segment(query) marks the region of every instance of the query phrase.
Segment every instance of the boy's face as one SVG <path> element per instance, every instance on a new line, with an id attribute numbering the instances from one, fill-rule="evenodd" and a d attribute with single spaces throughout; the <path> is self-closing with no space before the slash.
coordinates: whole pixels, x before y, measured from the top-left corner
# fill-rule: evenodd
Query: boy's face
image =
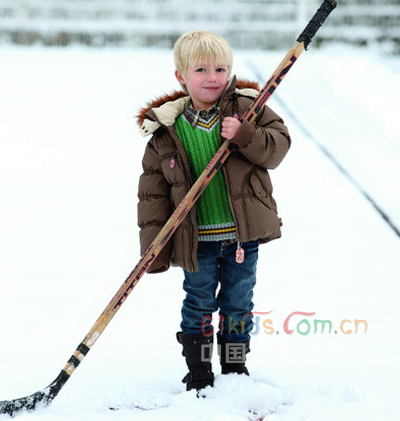
<path id="1" fill-rule="evenodd" d="M 175 73 L 176 77 L 181 85 L 184 85 L 188 91 L 193 103 L 194 108 L 198 110 L 208 110 L 222 95 L 227 85 L 229 76 L 229 70 L 227 65 L 217 65 L 210 60 L 208 61 L 202 61 L 197 64 L 189 65 L 186 73 L 182 76 L 177 70 Z"/>

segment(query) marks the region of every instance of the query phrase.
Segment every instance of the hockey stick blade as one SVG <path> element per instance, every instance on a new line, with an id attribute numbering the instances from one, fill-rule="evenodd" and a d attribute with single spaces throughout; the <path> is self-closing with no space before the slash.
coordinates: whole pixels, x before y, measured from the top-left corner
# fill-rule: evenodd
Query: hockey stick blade
<path id="1" fill-rule="evenodd" d="M 48 386 L 44 389 L 29 396 L 9 401 L 0 401 L 0 414 L 7 414 L 12 417 L 24 411 L 32 411 L 41 407 L 48 406 L 58 394 L 61 389 L 69 378 L 69 376 L 63 369 L 55 380 Z"/>
<path id="2" fill-rule="evenodd" d="M 151 264 L 156 258 L 164 246 L 170 239 L 177 228 L 216 173 L 221 167 L 235 147 L 230 141 L 225 140 L 208 165 L 178 206 L 143 255 L 136 266 L 117 292 L 68 361 L 56 379 L 44 389 L 24 398 L 0 402 L 0 414 L 6 414 L 13 416 L 23 411 L 30 411 L 49 405 L 54 399 L 95 343 Z M 322 5 L 293 46 L 288 52 L 264 87 L 244 114 L 243 119 L 253 124 L 259 112 L 309 43 L 319 28 L 336 5 L 335 0 L 324 0 Z"/>

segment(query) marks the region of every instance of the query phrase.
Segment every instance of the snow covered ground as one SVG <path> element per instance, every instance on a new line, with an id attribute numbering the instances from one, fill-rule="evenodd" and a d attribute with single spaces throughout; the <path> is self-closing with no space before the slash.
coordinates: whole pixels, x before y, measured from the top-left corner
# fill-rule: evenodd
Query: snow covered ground
<path id="1" fill-rule="evenodd" d="M 357 189 L 315 145 L 316 140 L 325 146 L 399 227 L 400 127 L 398 100 L 400 96 L 400 59 L 385 58 L 370 50 L 363 52 L 332 47 L 304 52 L 269 104 L 284 118 L 292 134 L 293 147 L 282 165 L 272 173 L 280 214 L 284 221 L 283 238 L 261 247 L 254 311 L 273 313 L 259 316 L 259 331 L 254 333 L 248 365 L 253 377 L 220 376 L 215 358 L 216 385 L 202 401 L 186 391 L 180 381 L 187 370 L 174 334 L 179 329 L 182 274 L 178 268 L 157 276 L 145 275 L 128 300 L 50 407 L 22 416 L 18 419 L 49 421 L 168 420 L 247 421 L 249 412 L 273 411 L 266 419 L 273 421 L 379 421 L 400 420 L 400 336 L 398 320 L 400 316 L 400 240 Z M 139 259 L 138 232 L 136 225 L 136 192 L 145 140 L 138 136 L 133 116 L 145 101 L 178 87 L 174 79 L 171 52 L 162 50 L 108 50 L 20 48 L 1 48 L 0 59 L 0 400 L 22 397 L 45 387 L 54 379 Z M 236 52 L 235 74 L 254 79 L 254 64 L 267 79 L 283 57 L 283 53 Z M 131 405 L 148 408 L 111 411 L 107 408 Z M 320 322 L 314 334 L 316 320 L 331 320 L 322 333 Z"/>

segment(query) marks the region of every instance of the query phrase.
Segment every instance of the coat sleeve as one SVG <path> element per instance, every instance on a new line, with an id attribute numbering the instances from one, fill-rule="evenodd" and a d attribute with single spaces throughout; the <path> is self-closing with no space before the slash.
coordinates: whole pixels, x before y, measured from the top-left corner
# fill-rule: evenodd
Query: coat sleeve
<path id="1" fill-rule="evenodd" d="M 244 122 L 233 140 L 240 147 L 239 151 L 248 159 L 255 164 L 266 169 L 275 169 L 281 162 L 290 148 L 291 142 L 288 130 L 283 121 L 277 114 L 265 105 L 258 117 L 254 126 L 245 121 Z"/>
<path id="2" fill-rule="evenodd" d="M 172 212 L 170 193 L 170 186 L 164 177 L 161 166 L 161 160 L 150 139 L 147 145 L 142 161 L 143 171 L 139 179 L 138 195 L 139 199 L 138 208 L 138 223 L 140 230 L 140 234 L 141 256 L 143 254 L 162 228 L 169 218 Z M 159 273 L 168 270 L 170 263 L 171 242 L 168 242 L 154 261 L 147 270 L 148 273 Z"/>

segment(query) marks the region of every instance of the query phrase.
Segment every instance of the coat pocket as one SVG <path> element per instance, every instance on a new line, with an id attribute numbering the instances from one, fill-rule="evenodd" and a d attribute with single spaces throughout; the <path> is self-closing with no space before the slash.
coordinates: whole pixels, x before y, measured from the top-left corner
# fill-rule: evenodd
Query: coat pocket
<path id="1" fill-rule="evenodd" d="M 250 184 L 257 199 L 261 201 L 267 208 L 276 213 L 276 207 L 273 200 L 271 196 L 264 185 L 263 184 L 260 178 L 254 170 L 250 177 Z"/>
<path id="2" fill-rule="evenodd" d="M 167 150 L 160 156 L 161 160 L 161 168 L 164 176 L 167 182 L 172 185 L 178 184 L 178 185 L 186 182 L 185 176 L 179 155 L 175 148 L 171 148 Z"/>

